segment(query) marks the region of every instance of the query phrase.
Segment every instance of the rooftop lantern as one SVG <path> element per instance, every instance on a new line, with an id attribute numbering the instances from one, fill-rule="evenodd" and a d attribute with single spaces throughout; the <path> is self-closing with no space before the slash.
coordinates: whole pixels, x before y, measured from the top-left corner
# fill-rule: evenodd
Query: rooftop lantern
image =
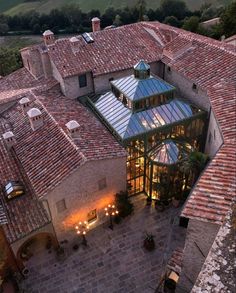
<path id="1" fill-rule="evenodd" d="M 141 79 L 145 79 L 150 77 L 150 68 L 149 64 L 147 64 L 144 60 L 140 60 L 134 67 L 134 74 L 135 78 Z"/>

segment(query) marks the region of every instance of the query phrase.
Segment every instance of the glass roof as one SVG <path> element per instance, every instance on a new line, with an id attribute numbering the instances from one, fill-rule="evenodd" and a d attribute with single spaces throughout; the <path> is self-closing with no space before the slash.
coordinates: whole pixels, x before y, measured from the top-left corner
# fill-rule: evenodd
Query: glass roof
<path id="1" fill-rule="evenodd" d="M 134 75 L 133 75 L 126 77 L 112 81 L 111 80 L 111 84 L 132 101 L 138 101 L 146 98 L 152 96 L 157 95 L 174 90 L 175 89 L 174 87 L 163 80 L 152 76 L 149 77 L 144 79 L 139 79 L 134 77 Z"/>
<path id="2" fill-rule="evenodd" d="M 134 67 L 135 70 L 143 70 L 141 71 L 145 70 L 149 70 L 150 68 L 150 67 L 144 60 L 140 60 Z"/>
<path id="3" fill-rule="evenodd" d="M 153 161 L 164 164 L 174 164 L 178 162 L 179 152 L 179 150 L 177 146 L 174 142 L 170 140 L 171 141 L 164 142 L 156 148 L 150 153 L 150 157 Z"/>
<path id="4" fill-rule="evenodd" d="M 189 144 L 185 144 L 177 142 L 174 142 L 174 141 L 170 139 L 163 142 L 150 151 L 149 156 L 151 160 L 157 163 L 166 165 L 170 165 L 178 163 L 181 160 L 192 150 L 191 146 Z"/>
<path id="5" fill-rule="evenodd" d="M 117 134 L 122 140 L 129 139 L 133 137 L 137 136 L 167 125 L 192 117 L 192 116 L 199 110 L 182 101 L 175 99 L 168 103 L 157 107 L 136 113 L 132 113 L 132 111 L 126 107 L 116 98 L 112 92 L 109 92 L 103 95 L 95 102 L 94 106 L 97 111 L 104 119 L 107 123 Z"/>

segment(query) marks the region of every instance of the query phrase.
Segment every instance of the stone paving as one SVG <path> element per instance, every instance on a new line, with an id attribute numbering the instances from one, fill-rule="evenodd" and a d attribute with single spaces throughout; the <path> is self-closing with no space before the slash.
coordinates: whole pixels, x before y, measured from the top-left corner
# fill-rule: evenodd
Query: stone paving
<path id="1" fill-rule="evenodd" d="M 154 292 L 158 285 L 161 276 L 165 270 L 166 261 L 176 247 L 183 247 L 186 230 L 177 225 L 177 221 L 179 210 L 172 207 L 167 209 L 163 212 L 157 212 L 153 206 L 147 207 L 144 195 L 141 195 L 133 199 L 135 207 L 134 213 L 119 224 L 114 226 L 114 231 L 110 230 L 105 224 L 94 229 L 89 232 L 87 238 L 89 246 L 86 248 L 81 245 L 77 251 L 72 250 L 72 243 L 66 244 L 67 256 L 63 261 L 58 261 L 54 253 L 49 254 L 47 250 L 42 250 L 28 261 L 27 266 L 30 271 L 29 276 L 21 284 L 22 292 L 29 293 L 68 293 L 121 293 L 125 292 L 130 293 L 148 293 Z M 145 232 L 152 233 L 155 237 L 156 249 L 152 252 L 148 252 L 142 247 Z"/>

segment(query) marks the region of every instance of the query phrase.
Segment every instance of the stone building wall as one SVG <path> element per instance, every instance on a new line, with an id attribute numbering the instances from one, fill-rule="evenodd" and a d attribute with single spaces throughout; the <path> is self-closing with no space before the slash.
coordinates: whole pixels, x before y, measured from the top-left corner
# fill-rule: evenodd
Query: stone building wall
<path id="1" fill-rule="evenodd" d="M 74 237 L 75 233 L 74 226 L 80 221 L 88 220 L 88 213 L 96 208 L 98 220 L 94 223 L 93 227 L 101 223 L 104 219 L 104 209 L 106 205 L 114 201 L 114 195 L 121 190 L 126 190 L 126 157 L 122 158 L 110 159 L 105 160 L 91 161 L 86 163 L 68 177 L 57 187 L 44 198 L 47 199 L 49 205 L 53 223 L 59 240 L 64 238 L 69 239 Z M 60 201 L 64 201 L 65 207 L 64 211 L 59 212 L 57 206 Z M 102 182 L 103 188 L 99 187 Z"/>
<path id="2" fill-rule="evenodd" d="M 94 77 L 94 89 L 95 93 L 101 93 L 110 90 L 110 80 L 113 79 L 115 80 L 120 78 L 128 76 L 133 74 L 133 68 L 129 68 L 129 69 L 113 72 Z M 161 64 L 160 62 L 154 62 L 150 64 L 151 74 L 160 75 L 162 71 Z"/>
<path id="3" fill-rule="evenodd" d="M 176 292 L 179 293 L 186 292 L 190 292 L 195 282 L 205 260 L 219 230 L 220 226 L 209 222 L 204 222 L 197 220 L 190 219 L 189 221 L 183 254 L 183 258 L 182 269 Z"/>
<path id="4" fill-rule="evenodd" d="M 42 62 L 41 55 L 38 49 L 32 48 L 28 48 L 21 50 L 21 55 L 24 67 L 28 69 L 31 73 L 31 74 L 37 78 L 43 76 L 44 74 Z"/>
<path id="5" fill-rule="evenodd" d="M 217 121 L 211 108 L 210 100 L 207 96 L 206 92 L 197 87 L 197 90 L 193 89 L 193 82 L 187 79 L 182 75 L 172 69 L 168 72 L 168 66 L 165 66 L 164 74 L 165 75 L 161 77 L 168 82 L 176 87 L 176 97 L 183 98 L 187 100 L 191 103 L 209 112 L 210 114 L 209 118 L 209 122 L 206 139 L 205 152 L 212 157 L 214 156 L 222 144 L 223 142 L 223 138 Z"/>
<path id="6" fill-rule="evenodd" d="M 210 102 L 208 97 L 207 96 L 206 92 L 197 87 L 197 89 L 193 89 L 193 87 L 194 81 L 189 80 L 179 73 L 171 68 L 171 71 L 168 70 L 168 66 L 165 66 L 164 75 L 162 78 L 168 82 L 176 87 L 176 94 L 179 98 L 183 98 L 196 105 L 204 110 L 209 111 L 210 109 Z"/>

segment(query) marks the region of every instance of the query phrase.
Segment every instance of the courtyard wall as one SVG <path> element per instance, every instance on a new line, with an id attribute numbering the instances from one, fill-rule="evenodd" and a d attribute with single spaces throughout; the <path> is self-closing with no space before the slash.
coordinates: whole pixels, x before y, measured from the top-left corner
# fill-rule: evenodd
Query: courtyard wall
<path id="1" fill-rule="evenodd" d="M 75 226 L 80 221 L 88 220 L 88 214 L 92 211 L 96 210 L 97 215 L 97 219 L 93 224 L 92 228 L 101 223 L 105 220 L 104 209 L 108 204 L 114 202 L 114 195 L 121 190 L 126 190 L 126 157 L 101 160 L 87 162 L 76 171 L 69 176 L 65 180 L 46 196 L 50 210 L 51 215 L 58 239 L 61 240 L 74 238 L 75 234 Z M 64 209 L 61 211 L 58 210 L 58 203 L 64 204 Z"/>

